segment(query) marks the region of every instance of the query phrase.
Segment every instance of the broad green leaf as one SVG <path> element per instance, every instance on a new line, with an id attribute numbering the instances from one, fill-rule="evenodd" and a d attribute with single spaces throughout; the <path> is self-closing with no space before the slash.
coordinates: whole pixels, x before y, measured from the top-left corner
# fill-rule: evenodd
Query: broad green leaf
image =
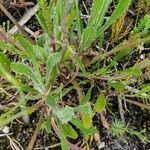
<path id="1" fill-rule="evenodd" d="M 66 135 L 67 136 L 71 138 L 75 139 L 79 136 L 78 135 L 75 130 L 70 126 L 72 125 L 67 124 L 63 124 L 62 126 Z"/>
<path id="2" fill-rule="evenodd" d="M 11 63 L 11 67 L 13 70 L 15 72 L 19 74 L 20 74 L 24 75 L 33 80 L 35 84 L 34 85 L 35 89 L 39 91 L 40 93 L 44 93 L 45 89 L 44 87 L 37 78 L 36 75 L 32 69 L 26 65 L 22 63 Z"/>
<path id="3" fill-rule="evenodd" d="M 64 108 L 57 108 L 53 109 L 53 113 L 57 116 L 62 123 L 63 124 L 67 124 L 70 120 L 71 122 L 71 120 L 74 115 L 74 108 L 67 106 Z"/>
<path id="4" fill-rule="evenodd" d="M 47 72 L 46 75 L 46 84 L 48 85 L 50 80 L 51 74 L 53 70 L 53 69 L 58 62 L 60 61 L 61 57 L 61 53 L 57 52 L 58 53 L 54 53 L 49 56 L 46 64 L 47 69 L 46 72 Z"/>
<path id="5" fill-rule="evenodd" d="M 36 72 L 36 75 L 41 85 L 42 84 L 43 84 L 42 78 L 39 70 L 39 62 L 37 60 L 36 56 L 34 52 L 33 45 L 27 40 L 23 37 L 22 36 L 18 36 L 17 39 L 18 41 L 24 49 L 27 55 L 29 60 L 30 60 L 33 65 Z"/>
<path id="6" fill-rule="evenodd" d="M 93 134 L 97 132 L 97 129 L 95 127 L 85 128 L 83 122 L 80 120 L 76 119 L 72 119 L 71 122 L 71 123 L 81 130 L 84 135 L 84 136 L 88 136 Z"/>
<path id="7" fill-rule="evenodd" d="M 90 128 L 92 125 L 92 115 L 89 114 L 91 113 L 83 113 L 82 116 L 82 120 L 85 128 Z"/>
<path id="8" fill-rule="evenodd" d="M 83 124 L 85 128 L 90 128 L 92 125 L 92 119 L 93 115 L 91 106 L 89 102 L 86 103 L 82 105 L 80 105 L 76 108 L 75 109 L 76 111 L 81 113 L 82 114 L 82 118 Z"/>
<path id="9" fill-rule="evenodd" d="M 5 69 L 9 71 L 10 69 L 10 60 L 5 56 L 7 55 L 1 52 L 0 53 L 0 63 Z"/>
<path id="10" fill-rule="evenodd" d="M 19 74 L 24 75 L 31 79 L 36 83 L 38 83 L 36 76 L 33 70 L 28 66 L 22 63 L 11 63 L 11 67 L 13 71 Z"/>
<path id="11" fill-rule="evenodd" d="M 62 150 L 70 150 L 69 145 L 67 141 L 65 132 L 61 124 L 59 125 L 60 133 L 60 138 L 61 142 Z"/>
<path id="12" fill-rule="evenodd" d="M 33 46 L 33 49 L 36 56 L 38 58 L 45 63 L 45 61 L 46 61 L 49 54 L 48 53 L 45 49 L 37 45 Z"/>
<path id="13" fill-rule="evenodd" d="M 85 113 L 89 113 L 91 116 L 92 114 L 91 106 L 89 102 L 86 103 L 82 105 L 78 105 L 80 106 L 74 108 L 75 111 Z"/>
<path id="14" fill-rule="evenodd" d="M 99 96 L 98 95 L 98 99 L 97 99 L 95 104 L 94 105 L 94 110 L 99 113 L 103 111 L 105 109 L 106 103 L 106 99 L 103 93 L 101 92 Z"/>
<path id="15" fill-rule="evenodd" d="M 91 96 L 91 92 L 93 87 L 90 87 L 86 95 L 81 99 L 80 104 L 82 105 L 83 104 L 87 104 L 85 103 L 89 102 Z"/>
<path id="16" fill-rule="evenodd" d="M 36 56 L 34 52 L 32 44 L 27 40 L 23 37 L 22 36 L 18 36 L 17 38 L 18 42 L 19 42 L 26 52 L 28 56 L 28 58 L 33 64 L 36 70 L 37 67 L 38 68 L 39 68 L 36 58 Z"/>
<path id="17" fill-rule="evenodd" d="M 116 90 L 120 90 L 119 91 L 124 89 L 125 87 L 125 85 L 121 82 L 110 82 L 109 85 L 110 86 L 116 89 Z"/>
<path id="18" fill-rule="evenodd" d="M 120 0 L 119 3 L 111 16 L 106 22 L 99 30 L 98 34 L 100 34 L 104 32 L 107 28 L 119 18 L 126 12 L 131 2 L 131 0 Z"/>

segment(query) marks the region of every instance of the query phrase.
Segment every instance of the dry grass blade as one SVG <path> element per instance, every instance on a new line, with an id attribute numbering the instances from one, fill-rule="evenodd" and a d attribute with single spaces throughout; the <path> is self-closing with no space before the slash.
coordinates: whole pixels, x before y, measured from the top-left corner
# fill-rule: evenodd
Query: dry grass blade
<path id="1" fill-rule="evenodd" d="M 97 57 L 94 57 L 88 65 L 94 64 L 96 61 L 102 60 L 106 57 L 110 55 L 120 51 L 126 49 L 133 47 L 135 47 L 139 45 L 144 42 L 145 43 L 149 41 L 150 41 L 150 37 L 147 37 L 142 39 L 137 37 L 136 40 L 134 37 L 132 40 L 132 38 L 128 40 L 128 41 L 124 43 L 125 42 L 122 43 L 118 46 L 109 51 L 104 53 L 104 54 L 96 56 Z"/>
<path id="2" fill-rule="evenodd" d="M 28 35 L 24 30 L 19 24 L 16 20 L 7 10 L 8 9 L 4 9 L 6 8 L 0 3 L 0 8 L 9 19 L 18 27 L 20 31 L 30 42 L 34 44 L 34 42 Z"/>
<path id="3" fill-rule="evenodd" d="M 25 14 L 19 22 L 18 22 L 20 26 L 22 26 L 27 22 L 28 22 L 30 18 L 34 15 L 35 15 L 35 14 L 38 10 L 38 5 L 35 5 L 33 8 L 29 9 L 27 13 L 25 13 Z M 9 32 L 11 34 L 13 34 L 19 30 L 17 29 L 19 29 L 17 25 L 16 25 L 10 29 Z"/>

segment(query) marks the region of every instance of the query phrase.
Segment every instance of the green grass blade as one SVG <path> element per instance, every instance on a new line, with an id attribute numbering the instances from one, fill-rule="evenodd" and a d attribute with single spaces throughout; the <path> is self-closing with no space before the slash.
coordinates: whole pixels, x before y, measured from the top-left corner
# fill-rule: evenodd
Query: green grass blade
<path id="1" fill-rule="evenodd" d="M 102 34 L 107 28 L 119 18 L 126 12 L 131 2 L 131 0 L 120 0 L 120 1 L 116 8 L 114 12 L 108 20 L 107 22 L 106 20 L 106 22 L 99 30 L 98 34 Z"/>
<path id="2" fill-rule="evenodd" d="M 100 26 L 102 25 L 104 18 L 104 16 L 107 10 L 108 10 L 108 6 L 110 5 L 111 1 L 112 0 L 104 0 L 98 1 L 100 0 L 94 0 L 92 4 L 92 6 L 90 18 L 88 25 L 89 26 L 94 26 L 95 30 Z"/>

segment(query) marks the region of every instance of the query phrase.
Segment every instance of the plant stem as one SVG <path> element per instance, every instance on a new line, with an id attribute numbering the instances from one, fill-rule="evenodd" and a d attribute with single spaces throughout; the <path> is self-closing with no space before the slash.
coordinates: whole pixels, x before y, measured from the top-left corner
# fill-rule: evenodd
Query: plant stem
<path id="1" fill-rule="evenodd" d="M 127 99 L 123 99 L 126 101 L 130 103 L 143 108 L 146 109 L 150 110 L 150 105 L 145 105 L 141 103 Z"/>
<path id="2" fill-rule="evenodd" d="M 27 150 L 32 150 L 35 142 L 40 129 L 42 124 L 44 114 L 43 110 L 40 115 L 39 122 L 38 120 L 37 126 L 31 139 L 29 144 L 28 145 Z"/>

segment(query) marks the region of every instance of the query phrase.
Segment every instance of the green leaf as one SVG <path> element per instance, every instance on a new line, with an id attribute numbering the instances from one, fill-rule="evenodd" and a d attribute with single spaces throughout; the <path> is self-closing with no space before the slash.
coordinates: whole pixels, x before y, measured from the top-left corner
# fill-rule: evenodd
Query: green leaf
<path id="1" fill-rule="evenodd" d="M 150 6 L 150 0 L 145 0 L 147 4 L 147 6 Z"/>
<path id="2" fill-rule="evenodd" d="M 82 42 L 81 41 L 81 39 L 83 30 L 83 26 L 82 21 L 80 16 L 80 12 L 81 13 L 78 5 L 78 1 L 77 0 L 75 1 L 76 15 L 77 17 L 76 21 L 77 19 L 76 26 L 78 32 L 79 42 Z M 80 44 L 81 43 L 79 43 L 79 44 Z"/>
<path id="3" fill-rule="evenodd" d="M 50 107 L 52 107 L 56 106 L 60 98 L 59 94 L 53 94 L 55 95 L 50 94 L 52 95 L 47 96 L 46 100 L 46 104 Z"/>
<path id="4" fill-rule="evenodd" d="M 50 38 L 53 36 L 53 26 L 54 26 L 52 18 L 53 16 L 52 12 L 53 8 L 52 5 L 53 7 L 53 1 L 50 1 L 49 3 L 45 0 L 38 0 L 39 11 L 37 17 L 39 23 L 44 31 L 44 32 L 48 34 Z"/>
<path id="5" fill-rule="evenodd" d="M 36 76 L 34 73 L 34 71 L 28 66 L 22 63 L 11 63 L 11 67 L 13 71 L 19 74 L 24 75 L 31 79 L 36 83 L 38 83 Z"/>
<path id="6" fill-rule="evenodd" d="M 112 61 L 111 62 L 107 67 L 107 69 L 113 67 L 117 66 L 118 64 L 119 63 L 114 60 Z"/>
<path id="7" fill-rule="evenodd" d="M 33 64 L 36 70 L 37 67 L 38 68 L 39 68 L 36 58 L 33 48 L 32 44 L 27 40 L 23 37 L 22 36 L 18 36 L 17 38 L 18 42 L 19 42 L 26 52 L 28 56 L 28 58 Z"/>
<path id="8" fill-rule="evenodd" d="M 10 69 L 10 60 L 8 59 L 4 53 L 0 52 L 0 63 L 5 69 L 9 71 Z"/>
<path id="9" fill-rule="evenodd" d="M 11 63 L 11 67 L 13 70 L 15 72 L 19 74 L 20 74 L 24 75 L 33 80 L 35 84 L 34 83 L 35 89 L 36 89 L 41 93 L 43 94 L 45 90 L 45 88 L 40 82 L 36 76 L 36 75 L 32 69 L 26 65 L 22 63 Z"/>
<path id="10" fill-rule="evenodd" d="M 145 94 L 149 92 L 150 92 L 150 85 L 144 85 L 142 89 L 137 93 L 135 94 L 137 95 L 141 95 L 145 93 Z"/>
<path id="11" fill-rule="evenodd" d="M 72 119 L 71 122 L 73 124 L 78 128 L 81 130 L 84 135 L 84 136 L 88 136 L 93 134 L 96 133 L 97 133 L 97 129 L 95 127 L 85 128 L 83 122 L 80 120 L 76 119 Z"/>
<path id="12" fill-rule="evenodd" d="M 130 48 L 126 49 L 123 50 L 118 52 L 119 53 L 115 56 L 114 60 L 117 61 L 121 59 L 127 55 L 129 55 L 132 49 Z"/>
<path id="13" fill-rule="evenodd" d="M 82 61 L 80 57 L 77 56 L 76 59 L 76 61 L 81 70 L 86 77 L 88 77 L 88 74 Z"/>
<path id="14" fill-rule="evenodd" d="M 74 115 L 74 108 L 67 106 L 64 108 L 55 108 L 53 109 L 53 113 L 57 116 L 62 123 L 63 124 L 67 124 L 70 120 L 71 122 L 71 120 Z"/>
<path id="15" fill-rule="evenodd" d="M 92 125 L 92 116 L 88 113 L 83 113 L 82 118 L 83 123 L 85 128 L 90 128 Z"/>
<path id="16" fill-rule="evenodd" d="M 72 6 L 74 2 L 74 0 L 66 0 L 65 3 L 62 14 L 61 17 L 62 15 L 61 20 L 61 29 L 64 31 L 68 30 L 66 29 L 66 25 L 68 20 L 67 20 L 69 15 L 69 11 L 74 9 L 72 9 Z M 71 21 L 71 20 L 70 19 L 70 21 Z"/>
<path id="17" fill-rule="evenodd" d="M 61 124 L 59 126 L 60 132 L 60 136 L 61 142 L 62 150 L 70 150 L 69 145 L 67 141 L 65 132 Z"/>
<path id="18" fill-rule="evenodd" d="M 103 93 L 101 91 L 100 95 L 99 95 L 97 100 L 95 104 L 94 105 L 94 110 L 99 113 L 103 111 L 105 109 L 106 103 L 106 99 Z"/>
<path id="19" fill-rule="evenodd" d="M 80 50 L 83 51 L 87 51 L 87 50 L 91 44 L 95 39 L 96 33 L 96 31 L 94 27 L 86 27 L 88 28 L 84 29 L 82 34 L 81 41 L 81 45 Z"/>
<path id="20" fill-rule="evenodd" d="M 106 22 L 99 30 L 97 33 L 100 34 L 102 33 L 113 23 L 125 13 L 125 10 L 126 12 L 131 2 L 131 0 L 127 0 L 123 1 L 125 0 L 120 0 L 119 3 L 111 16 Z"/>
<path id="21" fill-rule="evenodd" d="M 125 86 L 122 82 L 118 82 L 114 81 L 114 82 L 109 83 L 109 86 L 114 87 L 112 88 L 116 88 L 114 89 L 121 91 L 119 90 L 124 90 Z"/>
<path id="22" fill-rule="evenodd" d="M 47 28 L 47 22 L 46 22 L 44 17 L 41 12 L 37 14 L 36 13 L 36 17 L 38 21 L 38 22 L 41 26 L 44 32 L 47 33 L 48 29 Z"/>
<path id="23" fill-rule="evenodd" d="M 62 99 L 62 97 L 69 93 L 69 92 L 74 88 L 70 86 L 69 88 L 63 88 L 63 86 L 61 83 L 60 87 L 59 87 L 53 91 L 47 96 L 46 100 L 46 104 L 50 107 L 56 107 L 57 104 L 60 99 Z"/>
<path id="24" fill-rule="evenodd" d="M 86 51 L 94 40 L 96 39 L 96 36 L 98 27 L 101 27 L 102 24 L 104 19 L 104 16 L 106 12 L 111 1 L 112 0 L 104 0 L 98 1 L 100 0 L 94 0 L 92 4 L 92 6 L 90 18 L 88 24 L 88 25 L 83 31 L 81 41 L 81 45 L 80 50 L 82 51 Z"/>
<path id="25" fill-rule="evenodd" d="M 29 60 L 31 61 L 36 72 L 36 79 L 37 77 L 41 85 L 42 84 L 43 84 L 42 78 L 39 70 L 39 62 L 37 60 L 36 56 L 34 52 L 33 45 L 27 40 L 23 37 L 22 36 L 18 36 L 17 39 L 18 41 L 24 49 L 27 55 Z"/>
<path id="26" fill-rule="evenodd" d="M 87 104 L 79 105 L 79 106 L 74 108 L 75 111 L 85 113 L 89 113 L 91 116 L 92 114 L 91 106 L 89 102 L 85 103 Z"/>
<path id="27" fill-rule="evenodd" d="M 99 26 L 99 27 L 97 30 L 96 28 L 98 24 L 99 20 L 101 22 L 103 19 L 105 13 L 109 5 L 110 1 L 101 1 L 104 3 L 101 3 L 97 0 L 94 1 L 93 9 L 96 8 L 96 10 L 93 10 L 93 13 L 92 15 L 95 15 L 94 17 L 92 16 L 91 17 L 90 26 L 87 26 L 86 30 L 85 28 L 82 34 L 80 50 L 83 51 L 87 50 L 91 44 L 99 35 L 103 34 L 106 29 L 119 18 L 123 15 L 128 8 L 131 2 L 131 0 L 125 0 L 127 1 L 121 0 L 120 0 L 118 5 L 117 6 L 115 10 L 108 20 L 107 20 L 103 26 Z M 96 12 L 98 12 L 99 16 L 97 16 L 97 14 L 93 14 Z M 96 25 L 94 28 L 94 23 L 96 23 Z M 100 8 L 100 9 L 96 7 L 99 6 Z M 98 17 L 98 21 L 97 19 Z"/>
<path id="28" fill-rule="evenodd" d="M 70 126 L 72 125 L 67 124 L 63 124 L 62 126 L 66 135 L 67 136 L 71 138 L 75 139 L 79 136 L 78 135 L 75 130 Z"/>
<path id="29" fill-rule="evenodd" d="M 47 68 L 46 73 L 47 71 L 46 76 L 46 80 L 47 86 L 49 84 L 52 71 L 53 71 L 53 69 L 58 62 L 60 61 L 61 57 L 61 53 L 57 52 L 55 53 L 54 53 L 49 56 L 46 64 Z"/>
<path id="30" fill-rule="evenodd" d="M 93 74 L 97 75 L 97 76 L 106 74 L 107 73 L 107 69 L 108 68 L 105 67 L 101 68 L 94 72 Z"/>
<path id="31" fill-rule="evenodd" d="M 80 105 L 74 109 L 76 110 L 74 111 L 80 112 L 82 114 L 82 118 L 83 124 L 85 128 L 90 128 L 92 125 L 92 119 L 93 115 L 91 106 L 89 102 L 86 103 L 82 105 Z"/>
<path id="32" fill-rule="evenodd" d="M 142 74 L 142 72 L 140 68 L 136 66 L 133 66 L 133 67 L 126 70 L 124 71 L 127 73 L 129 74 L 127 75 L 134 76 L 138 76 Z"/>
<path id="33" fill-rule="evenodd" d="M 102 25 L 104 18 L 104 16 L 107 10 L 108 10 L 108 6 L 110 5 L 111 1 L 112 0 L 100 0 L 102 1 L 97 0 L 93 0 L 91 11 L 91 13 L 89 21 L 88 26 L 94 26 L 95 30 L 100 26 Z"/>
<path id="34" fill-rule="evenodd" d="M 45 129 L 47 133 L 50 133 L 51 131 L 51 118 L 49 116 L 45 122 L 43 122 L 42 127 L 43 128 Z"/>
<path id="35" fill-rule="evenodd" d="M 91 92 L 93 87 L 90 87 L 90 88 L 85 96 L 81 99 L 80 104 L 82 105 L 83 104 L 87 104 L 85 103 L 89 102 L 91 96 Z"/>
<path id="36" fill-rule="evenodd" d="M 137 26 L 134 27 L 131 33 L 131 36 L 136 35 L 136 34 L 148 31 L 150 28 L 150 14 L 146 15 L 145 15 L 143 19 L 141 19 Z"/>
<path id="37" fill-rule="evenodd" d="M 14 85 L 15 87 L 20 88 L 21 88 L 22 85 L 21 84 L 17 79 L 16 81 L 16 78 L 9 73 L 1 63 L 0 64 L 0 73 L 3 77 L 5 79 Z"/>
<path id="38" fill-rule="evenodd" d="M 35 54 L 37 58 L 45 63 L 45 61 L 46 61 L 49 54 L 48 53 L 45 49 L 37 45 L 33 46 L 33 49 Z"/>

